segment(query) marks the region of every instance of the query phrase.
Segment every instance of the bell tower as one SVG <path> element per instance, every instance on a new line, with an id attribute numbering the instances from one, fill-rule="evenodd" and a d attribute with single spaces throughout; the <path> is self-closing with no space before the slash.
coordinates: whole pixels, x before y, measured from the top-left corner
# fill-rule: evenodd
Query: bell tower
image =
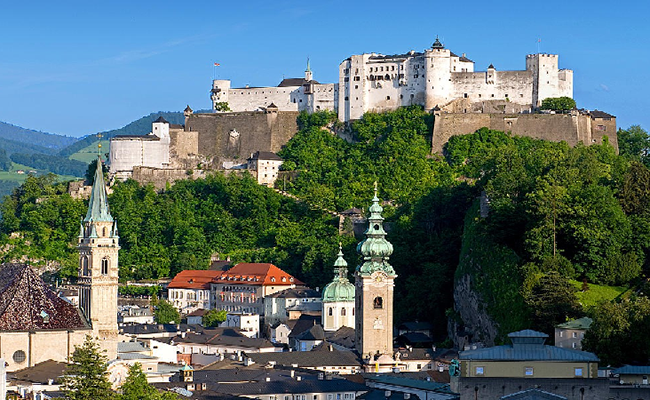
<path id="1" fill-rule="evenodd" d="M 397 276 L 388 260 L 393 251 L 393 245 L 385 239 L 386 233 L 383 228 L 382 208 L 377 197 L 377 185 L 375 181 L 375 194 L 369 209 L 370 215 L 368 219 L 369 225 L 365 232 L 366 238 L 358 244 L 357 250 L 363 257 L 363 263 L 357 267 L 355 274 L 356 294 L 355 304 L 356 312 L 356 349 L 363 359 L 370 363 L 380 355 L 392 355 L 393 349 L 393 296 L 394 280 Z"/>
<path id="2" fill-rule="evenodd" d="M 118 283 L 118 264 L 119 238 L 116 223 L 110 214 L 101 160 L 98 156 L 96 171 L 86 216 L 81 223 L 78 241 L 79 261 L 78 283 L 79 283 L 80 307 L 85 317 L 92 327 L 94 337 L 99 340 L 100 346 L 107 351 L 108 360 L 116 359 L 117 353 L 117 338 L 118 334 L 117 313 Z"/>

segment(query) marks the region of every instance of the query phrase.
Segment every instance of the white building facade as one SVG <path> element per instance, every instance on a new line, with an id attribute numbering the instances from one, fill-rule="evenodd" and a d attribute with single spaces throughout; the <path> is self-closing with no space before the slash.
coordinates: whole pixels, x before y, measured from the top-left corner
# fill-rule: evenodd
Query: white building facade
<path id="1" fill-rule="evenodd" d="M 351 56 L 339 64 L 339 81 L 334 84 L 321 84 L 313 80 L 309 65 L 304 78 L 285 79 L 278 87 L 257 87 L 231 88 L 230 80 L 213 80 L 211 98 L 215 111 L 219 102 L 227 102 L 232 111 L 248 111 L 263 110 L 273 104 L 281 111 L 309 111 L 332 110 L 337 112 L 341 121 L 357 120 L 368 111 L 383 112 L 404 106 L 419 105 L 428 110 L 445 106 L 456 100 L 464 100 L 467 104 L 499 101 L 508 103 L 508 109 L 517 112 L 529 112 L 540 106 L 543 99 L 562 96 L 573 97 L 573 70 L 559 69 L 558 55 L 541 53 L 526 55 L 525 70 L 499 71 L 491 65 L 485 71 L 475 72 L 475 63 L 464 55 L 460 56 L 452 52 L 436 39 L 432 47 L 421 52 L 411 51 L 405 54 L 391 55 L 368 53 Z M 475 108 L 465 106 L 456 112 L 477 112 Z"/>
<path id="2" fill-rule="evenodd" d="M 354 55 L 343 61 L 339 67 L 339 101 L 338 108 L 339 118 L 343 121 L 358 119 L 367 111 L 379 112 L 393 110 L 401 106 L 420 105 L 427 110 L 442 107 L 455 100 L 464 99 L 471 103 L 487 101 L 500 101 L 511 102 L 532 109 L 540 106 L 543 99 L 550 97 L 573 96 L 573 71 L 558 68 L 558 56 L 551 54 L 531 54 L 526 57 L 526 69 L 519 71 L 498 71 L 491 64 L 485 72 L 474 72 L 474 63 L 464 55 L 459 56 L 446 49 L 437 38 L 432 47 L 421 52 L 411 52 L 399 55 L 366 54 Z"/>
<path id="3" fill-rule="evenodd" d="M 239 328 L 242 334 L 250 338 L 258 338 L 259 336 L 260 319 L 258 314 L 244 313 L 238 313 L 236 312 L 227 314 L 226 321 L 220 326 L 233 327 Z"/>

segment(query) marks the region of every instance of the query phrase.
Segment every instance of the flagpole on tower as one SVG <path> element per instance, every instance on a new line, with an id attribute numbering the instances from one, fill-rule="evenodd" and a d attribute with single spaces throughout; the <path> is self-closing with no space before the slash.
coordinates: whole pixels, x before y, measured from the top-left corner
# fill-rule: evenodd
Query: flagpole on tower
<path id="1" fill-rule="evenodd" d="M 540 54 L 540 48 L 541 38 L 538 38 L 537 43 L 537 53 Z"/>

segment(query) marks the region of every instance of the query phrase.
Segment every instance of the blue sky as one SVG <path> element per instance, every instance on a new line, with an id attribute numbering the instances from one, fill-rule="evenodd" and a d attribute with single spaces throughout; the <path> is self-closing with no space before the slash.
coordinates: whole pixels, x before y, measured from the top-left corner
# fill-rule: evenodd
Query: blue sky
<path id="1" fill-rule="evenodd" d="M 500 70 L 525 69 L 525 54 L 537 52 L 537 38 L 541 38 L 540 51 L 559 54 L 560 67 L 574 69 L 574 95 L 579 107 L 604 110 L 617 116 L 619 128 L 637 124 L 650 130 L 648 61 L 650 57 L 650 26 L 646 20 L 650 12 L 649 1 L 532 2 L 516 1 L 327 1 L 309 2 L 287 1 L 116 1 L 96 2 L 63 0 L 56 2 L 29 1 L 0 3 L 0 121 L 54 133 L 79 136 L 117 128 L 153 111 L 181 111 L 188 103 L 193 109 L 210 108 L 208 95 L 216 61 L 222 65 L 217 70 L 219 78 L 232 80 L 234 85 L 276 86 L 283 77 L 302 77 L 309 56 L 316 81 L 337 82 L 338 64 L 350 55 L 371 52 L 390 54 L 428 48 L 438 34 L 445 45 L 457 54 L 463 53 L 476 62 L 476 70 L 484 70 L 491 63 Z"/>

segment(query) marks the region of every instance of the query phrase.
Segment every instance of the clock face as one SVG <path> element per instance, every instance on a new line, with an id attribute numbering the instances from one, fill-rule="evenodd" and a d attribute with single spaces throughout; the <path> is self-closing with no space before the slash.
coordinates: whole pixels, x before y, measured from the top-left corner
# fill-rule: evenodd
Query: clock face
<path id="1" fill-rule="evenodd" d="M 386 277 L 386 274 L 382 272 L 376 271 L 378 272 L 373 273 L 372 278 L 375 282 L 380 283 L 384 281 Z"/>

